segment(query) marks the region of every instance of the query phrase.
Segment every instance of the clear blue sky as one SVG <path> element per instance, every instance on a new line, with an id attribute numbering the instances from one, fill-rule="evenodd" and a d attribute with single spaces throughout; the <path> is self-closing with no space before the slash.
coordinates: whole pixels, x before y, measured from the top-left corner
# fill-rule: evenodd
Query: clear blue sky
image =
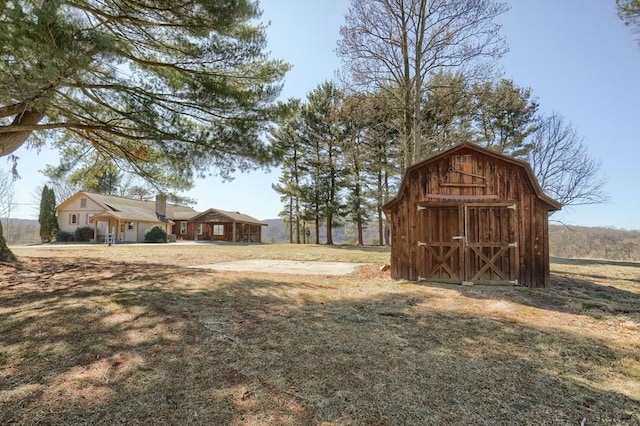
<path id="1" fill-rule="evenodd" d="M 581 206 L 555 214 L 552 218 L 576 225 L 640 229 L 640 197 L 637 190 L 640 180 L 635 173 L 639 167 L 636 156 L 640 154 L 638 128 L 640 121 L 640 50 L 631 31 L 616 17 L 615 0 L 511 0 L 509 11 L 499 19 L 511 51 L 500 61 L 505 77 L 513 79 L 518 86 L 531 87 L 540 104 L 542 113 L 558 112 L 575 125 L 593 157 L 602 161 L 602 172 L 607 178 L 606 190 L 612 199 L 607 205 Z M 333 77 L 340 64 L 334 52 L 349 1 L 345 0 L 261 0 L 265 21 L 271 22 L 268 32 L 270 56 L 283 59 L 294 66 L 286 78 L 282 98 L 296 97 L 303 98 L 320 83 Z M 224 183 L 215 178 L 200 180 L 188 195 L 199 200 L 196 209 L 217 208 L 240 211 L 260 219 L 276 218 L 281 208 L 279 197 L 270 187 L 279 177 L 278 169 L 269 173 L 255 172 L 237 175 L 232 183 Z M 57 163 L 57 153 L 46 150 L 38 153 L 22 148 L 16 153 L 21 157 L 19 168 L 22 178 L 17 184 L 12 217 L 36 218 L 38 200 L 35 188 L 46 181 L 39 171 L 48 163 Z M 0 169 L 9 170 L 9 165 L 2 160 Z"/>

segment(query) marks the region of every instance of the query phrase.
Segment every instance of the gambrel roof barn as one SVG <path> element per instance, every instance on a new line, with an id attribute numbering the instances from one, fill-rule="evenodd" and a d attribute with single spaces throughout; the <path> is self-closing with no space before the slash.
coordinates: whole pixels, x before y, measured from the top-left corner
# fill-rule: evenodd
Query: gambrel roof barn
<path id="1" fill-rule="evenodd" d="M 543 288 L 549 284 L 549 258 L 548 217 L 550 213 L 561 208 L 560 204 L 543 193 L 528 163 L 494 152 L 471 143 L 463 143 L 408 168 L 396 197 L 382 207 L 392 224 L 391 263 L 391 276 L 396 279 L 444 281 L 468 284 L 479 283 L 508 284 Z"/>

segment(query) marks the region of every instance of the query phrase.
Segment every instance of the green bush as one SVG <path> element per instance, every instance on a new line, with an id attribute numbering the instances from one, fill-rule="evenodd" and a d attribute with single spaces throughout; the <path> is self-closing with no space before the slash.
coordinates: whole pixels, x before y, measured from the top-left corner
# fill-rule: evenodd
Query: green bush
<path id="1" fill-rule="evenodd" d="M 151 243 L 167 243 L 168 239 L 166 231 L 159 226 L 155 226 L 146 231 L 144 241 Z"/>
<path id="2" fill-rule="evenodd" d="M 75 237 L 73 233 L 68 232 L 60 230 L 56 233 L 56 241 L 59 242 L 70 242 L 75 241 Z"/>
<path id="3" fill-rule="evenodd" d="M 93 239 L 94 237 L 94 229 L 90 227 L 81 227 L 75 230 L 75 240 L 78 241 L 83 242 L 87 242 Z"/>

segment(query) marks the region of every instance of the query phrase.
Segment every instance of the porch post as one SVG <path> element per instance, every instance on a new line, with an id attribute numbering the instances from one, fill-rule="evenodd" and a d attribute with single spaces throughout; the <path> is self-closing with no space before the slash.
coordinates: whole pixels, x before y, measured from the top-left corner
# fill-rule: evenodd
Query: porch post
<path id="1" fill-rule="evenodd" d="M 234 220 L 232 223 L 232 242 L 236 242 L 236 223 Z"/>

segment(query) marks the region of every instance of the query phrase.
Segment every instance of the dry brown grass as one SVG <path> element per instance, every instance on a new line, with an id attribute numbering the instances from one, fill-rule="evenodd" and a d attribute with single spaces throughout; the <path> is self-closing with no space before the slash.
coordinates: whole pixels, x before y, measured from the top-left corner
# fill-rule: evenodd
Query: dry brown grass
<path id="1" fill-rule="evenodd" d="M 52 249 L 16 248 L 18 267 L 0 266 L 0 424 L 320 424 L 324 425 L 473 424 L 581 424 L 640 424 L 640 265 L 568 261 L 554 263 L 553 287 L 541 290 L 393 282 L 375 266 L 363 268 L 357 276 L 333 277 L 220 272 L 182 268 L 187 265 L 248 258 L 310 259 L 384 263 L 388 252 L 362 248 L 273 245 L 241 246 L 209 245 L 129 246 Z"/>

